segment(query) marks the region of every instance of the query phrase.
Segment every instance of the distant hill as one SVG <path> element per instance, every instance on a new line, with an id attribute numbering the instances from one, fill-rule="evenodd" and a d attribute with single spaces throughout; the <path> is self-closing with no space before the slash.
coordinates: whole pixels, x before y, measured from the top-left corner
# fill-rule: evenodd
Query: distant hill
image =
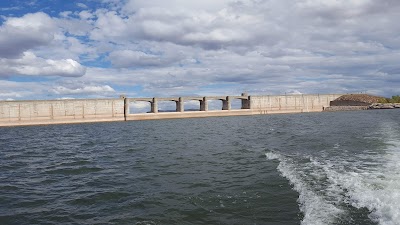
<path id="1" fill-rule="evenodd" d="M 349 95 L 344 95 L 340 97 L 333 101 L 355 101 L 368 103 L 370 104 L 377 103 L 383 99 L 383 97 L 376 96 L 365 94 L 347 94 Z"/>
<path id="2" fill-rule="evenodd" d="M 382 97 L 365 94 L 347 94 L 349 95 L 344 95 L 336 99 L 329 104 L 332 106 L 367 106 L 375 103 L 379 103 L 386 99 Z"/>

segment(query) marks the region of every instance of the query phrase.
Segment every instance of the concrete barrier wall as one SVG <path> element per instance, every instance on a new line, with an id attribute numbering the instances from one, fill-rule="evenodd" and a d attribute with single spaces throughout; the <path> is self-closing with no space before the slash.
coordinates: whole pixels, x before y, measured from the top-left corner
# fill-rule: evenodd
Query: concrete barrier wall
<path id="1" fill-rule="evenodd" d="M 156 113 L 138 114 L 129 114 L 129 99 L 122 98 L 116 99 L 97 99 L 65 100 L 22 101 L 0 101 L 0 126 L 36 125 L 41 124 L 75 123 L 113 121 L 160 119 L 188 118 L 199 117 L 226 116 L 253 115 L 263 114 L 282 113 L 321 112 L 325 107 L 329 107 L 329 103 L 342 95 L 283 95 L 281 96 L 248 96 L 246 107 L 250 101 L 250 109 L 232 110 L 228 106 L 225 110 L 189 112 Z M 228 100 L 225 100 L 227 104 L 230 104 Z"/>
<path id="2" fill-rule="evenodd" d="M 124 121 L 124 99 L 83 99 L 81 100 L 55 100 L 33 101 L 0 101 L 0 126 L 30 125 L 43 124 L 74 123 L 108 121 Z"/>
<path id="3" fill-rule="evenodd" d="M 341 96 L 340 94 L 331 94 L 327 95 L 291 95 L 269 96 L 250 96 L 251 106 L 252 111 L 253 109 L 253 114 L 259 114 L 282 113 L 288 113 L 311 112 L 321 112 L 325 107 L 329 107 L 330 102 Z"/>

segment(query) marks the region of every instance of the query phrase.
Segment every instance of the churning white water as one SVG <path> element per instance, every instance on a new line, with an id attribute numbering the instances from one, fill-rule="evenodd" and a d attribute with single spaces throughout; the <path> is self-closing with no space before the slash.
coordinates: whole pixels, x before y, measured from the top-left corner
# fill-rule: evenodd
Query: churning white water
<path id="1" fill-rule="evenodd" d="M 340 221 L 351 221 L 354 211 L 363 210 L 370 221 L 383 225 L 400 225 L 400 142 L 395 131 L 388 126 L 381 130 L 385 138 L 385 147 L 381 149 L 360 151 L 351 153 L 346 151 L 341 152 L 340 144 L 335 144 L 332 149 L 325 151 L 338 151 L 337 155 L 333 156 L 321 151 L 321 155 L 306 156 L 302 155 L 290 156 L 283 155 L 276 152 L 266 152 L 267 159 L 280 161 L 277 168 L 281 175 L 289 180 L 294 190 L 299 193 L 298 204 L 304 216 L 302 225 L 336 224 Z"/>
<path id="2" fill-rule="evenodd" d="M 302 220 L 302 224 L 307 225 L 320 225 L 333 223 L 337 217 L 344 211 L 337 207 L 326 199 L 316 191 L 312 185 L 306 181 L 307 174 L 302 169 L 296 165 L 292 159 L 283 156 L 277 153 L 270 152 L 266 153 L 266 157 L 271 160 L 279 159 L 279 164 L 277 168 L 281 175 L 287 179 L 293 185 L 293 189 L 297 191 L 299 195 L 298 201 L 300 209 L 304 215 L 304 219 Z"/>

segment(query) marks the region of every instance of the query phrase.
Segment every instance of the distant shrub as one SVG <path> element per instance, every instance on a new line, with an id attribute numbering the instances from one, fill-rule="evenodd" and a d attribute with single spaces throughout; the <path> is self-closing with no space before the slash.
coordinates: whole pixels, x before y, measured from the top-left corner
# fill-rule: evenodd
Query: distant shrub
<path id="1" fill-rule="evenodd" d="M 392 96 L 392 98 L 383 98 L 379 99 L 378 103 L 400 103 L 400 95 L 395 95 L 397 96 Z"/>
<path id="2" fill-rule="evenodd" d="M 378 100 L 378 103 L 383 103 L 381 104 L 389 103 L 391 99 L 387 98 L 382 98 Z"/>
<path id="3" fill-rule="evenodd" d="M 392 96 L 391 103 L 400 103 L 400 95 L 395 95 L 397 96 Z"/>

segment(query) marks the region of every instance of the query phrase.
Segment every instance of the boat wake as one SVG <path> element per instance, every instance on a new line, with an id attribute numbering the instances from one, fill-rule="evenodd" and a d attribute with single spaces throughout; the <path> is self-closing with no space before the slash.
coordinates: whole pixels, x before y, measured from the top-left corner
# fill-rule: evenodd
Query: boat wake
<path id="1" fill-rule="evenodd" d="M 275 152 L 268 152 L 265 154 L 268 160 L 274 160 L 279 162 L 277 169 L 283 177 L 289 181 L 295 191 L 299 193 L 298 203 L 301 211 L 304 215 L 301 225 L 337 224 L 341 222 L 363 224 L 398 225 L 400 220 L 400 141 L 392 139 L 385 141 L 386 146 L 384 151 L 364 151 L 359 154 L 346 154 L 339 157 L 327 157 L 322 154 L 318 157 L 314 156 L 288 156 Z"/>

